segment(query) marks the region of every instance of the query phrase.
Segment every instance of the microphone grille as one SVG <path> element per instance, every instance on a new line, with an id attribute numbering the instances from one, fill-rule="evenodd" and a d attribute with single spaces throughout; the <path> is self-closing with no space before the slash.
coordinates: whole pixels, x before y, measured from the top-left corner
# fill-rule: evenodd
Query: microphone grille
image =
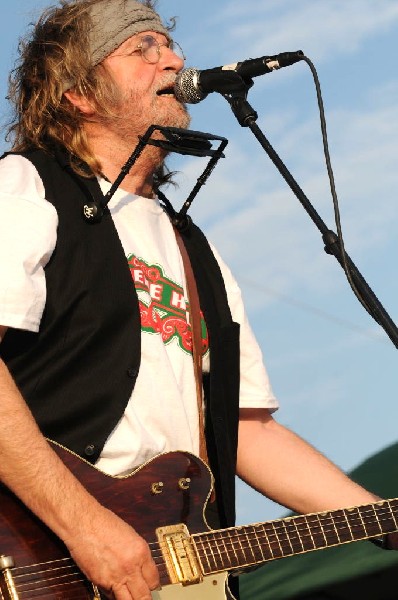
<path id="1" fill-rule="evenodd" d="M 199 71 L 195 68 L 190 67 L 182 71 L 177 75 L 174 87 L 175 96 L 180 102 L 192 104 L 198 103 L 208 96 L 201 91 L 199 81 Z"/>

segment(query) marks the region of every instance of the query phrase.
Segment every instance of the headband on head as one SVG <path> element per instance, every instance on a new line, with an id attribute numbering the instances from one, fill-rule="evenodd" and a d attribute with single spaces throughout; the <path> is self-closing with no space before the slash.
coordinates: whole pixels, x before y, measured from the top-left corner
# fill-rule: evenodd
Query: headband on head
<path id="1" fill-rule="evenodd" d="M 97 65 L 129 38 L 144 31 L 153 31 L 165 35 L 170 41 L 170 36 L 157 13 L 137 0 L 102 0 L 91 7 L 88 12 L 91 20 L 89 35 L 90 66 L 93 67 Z M 76 83 L 70 80 L 64 82 L 62 92 L 71 88 Z"/>
<path id="2" fill-rule="evenodd" d="M 89 11 L 92 23 L 89 35 L 90 52 L 92 59 L 92 66 L 95 66 L 120 46 L 125 41 L 133 35 L 146 31 L 152 31 L 163 34 L 170 40 L 169 33 L 162 23 L 158 14 L 150 8 L 142 4 L 136 0 L 104 0 L 92 7 Z"/>

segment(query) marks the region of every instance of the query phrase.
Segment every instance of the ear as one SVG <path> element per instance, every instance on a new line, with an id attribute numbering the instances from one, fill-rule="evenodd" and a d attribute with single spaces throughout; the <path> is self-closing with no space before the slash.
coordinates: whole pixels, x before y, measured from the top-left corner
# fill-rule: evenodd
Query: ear
<path id="1" fill-rule="evenodd" d="M 85 97 L 76 92 L 72 87 L 71 89 L 64 92 L 64 96 L 68 99 L 70 103 L 78 109 L 82 113 L 86 116 L 90 116 L 94 114 L 95 110 L 93 106 L 89 100 Z"/>

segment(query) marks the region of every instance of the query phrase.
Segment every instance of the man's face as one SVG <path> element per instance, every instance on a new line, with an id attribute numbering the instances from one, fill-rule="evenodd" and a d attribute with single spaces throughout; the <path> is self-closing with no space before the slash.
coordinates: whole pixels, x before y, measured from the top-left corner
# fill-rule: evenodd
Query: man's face
<path id="1" fill-rule="evenodd" d="M 102 62 L 111 76 L 118 89 L 120 101 L 114 109 L 117 114 L 117 118 L 114 123 L 116 127 L 121 127 L 125 135 L 142 135 L 147 129 L 152 124 L 185 128 L 189 125 L 190 119 L 185 106 L 176 99 L 173 93 L 173 86 L 176 75 L 183 67 L 184 61 L 168 47 L 168 40 L 164 35 L 149 31 L 135 35 L 127 40 Z M 149 39 L 145 36 L 150 36 L 160 44 L 152 46 L 148 56 L 158 62 L 147 62 L 141 50 L 141 45 L 147 45 Z"/>

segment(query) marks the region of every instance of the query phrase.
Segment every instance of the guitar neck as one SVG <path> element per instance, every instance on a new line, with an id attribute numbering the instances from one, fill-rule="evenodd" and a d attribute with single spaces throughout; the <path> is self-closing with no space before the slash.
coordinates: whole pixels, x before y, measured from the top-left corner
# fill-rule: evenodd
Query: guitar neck
<path id="1" fill-rule="evenodd" d="M 326 512 L 290 517 L 263 523 L 203 533 L 192 536 L 204 573 L 209 574 L 221 571 L 238 570 L 252 567 L 268 561 L 311 551 L 375 537 L 398 530 L 398 498 L 347 509 L 340 509 Z"/>

